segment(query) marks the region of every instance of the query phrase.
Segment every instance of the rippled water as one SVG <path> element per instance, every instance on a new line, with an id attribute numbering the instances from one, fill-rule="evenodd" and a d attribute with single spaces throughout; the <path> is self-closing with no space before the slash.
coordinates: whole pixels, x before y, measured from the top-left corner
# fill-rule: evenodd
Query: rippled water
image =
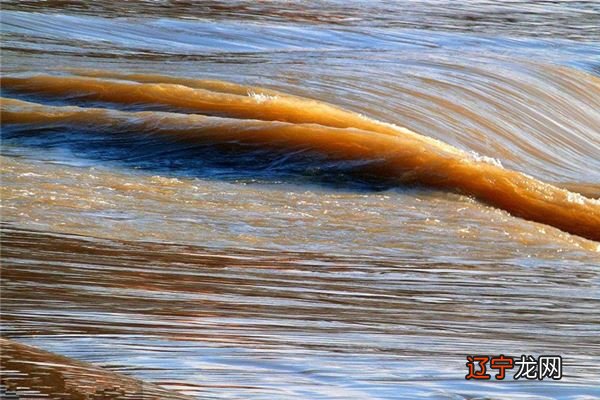
<path id="1" fill-rule="evenodd" d="M 410 2 L 321 2 L 85 3 L 8 1 L 2 9 L 2 336 L 70 358 L 41 353 L 30 365 L 59 370 L 48 392 L 58 398 L 63 377 L 73 398 L 86 387 L 85 378 L 96 373 L 98 383 L 120 378 L 123 386 L 140 387 L 125 375 L 157 385 L 146 390 L 149 396 L 163 389 L 197 398 L 575 398 L 600 395 L 599 256 L 600 207 L 594 198 L 600 197 L 600 9 L 596 2 Z M 474 354 L 562 354 L 565 360 L 563 381 L 465 382 L 465 355 Z M 3 352 L 14 360 L 34 352 L 9 343 Z M 70 359 L 93 363 L 110 372 L 83 368 Z"/>

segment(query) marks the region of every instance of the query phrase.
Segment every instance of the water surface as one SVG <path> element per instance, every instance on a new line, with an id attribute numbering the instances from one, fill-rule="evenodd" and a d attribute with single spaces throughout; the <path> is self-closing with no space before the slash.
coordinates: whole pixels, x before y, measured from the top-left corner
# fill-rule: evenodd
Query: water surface
<path id="1" fill-rule="evenodd" d="M 600 193 L 600 147 L 599 8 L 595 2 L 412 2 L 289 2 L 117 3 L 3 2 L 2 21 L 2 336 L 127 376 L 194 398 L 564 398 L 599 396 L 599 259 L 596 223 Z M 465 382 L 465 355 L 472 354 L 562 354 L 565 360 L 563 381 Z M 525 197 L 487 196 L 475 181 L 496 188 L 505 181 Z M 214 103 L 195 101 L 208 90 Z M 448 165 L 464 167 L 461 180 Z M 277 108 L 290 98 L 293 106 Z"/>

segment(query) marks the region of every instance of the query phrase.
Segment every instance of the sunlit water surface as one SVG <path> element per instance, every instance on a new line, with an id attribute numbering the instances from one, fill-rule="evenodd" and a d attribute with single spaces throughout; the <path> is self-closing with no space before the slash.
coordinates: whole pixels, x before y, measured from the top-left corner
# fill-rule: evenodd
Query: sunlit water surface
<path id="1" fill-rule="evenodd" d="M 580 398 L 600 395 L 600 257 L 599 244 L 543 224 L 527 221 L 463 195 L 416 185 L 392 185 L 357 176 L 351 166 L 256 152 L 236 154 L 210 147 L 168 142 L 143 134 L 122 136 L 86 129 L 34 125 L 2 128 L 2 336 L 200 398 L 297 398 L 352 399 L 439 398 Z M 600 197 L 600 8 L 596 2 L 462 2 L 378 2 L 205 2 L 201 5 L 99 2 L 88 5 L 7 1 L 2 10 L 2 76 L 28 77 L 40 74 L 63 76 L 89 69 L 219 80 L 267 88 L 325 102 L 434 138 L 549 183 L 592 197 Z M 560 354 L 565 358 L 563 381 L 464 381 L 466 354 Z M 53 96 L 4 88 L 1 96 L 57 106 L 117 107 L 73 96 Z M 145 104 L 118 105 L 124 111 L 175 111 Z"/>

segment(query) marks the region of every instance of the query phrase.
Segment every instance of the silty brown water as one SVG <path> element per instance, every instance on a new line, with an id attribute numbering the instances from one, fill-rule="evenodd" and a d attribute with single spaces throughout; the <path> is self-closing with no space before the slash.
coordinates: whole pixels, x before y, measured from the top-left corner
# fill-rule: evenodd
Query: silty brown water
<path id="1" fill-rule="evenodd" d="M 598 253 L 597 198 L 600 194 L 600 85 L 598 81 L 597 6 L 594 2 L 530 4 L 524 3 L 361 3 L 209 3 L 156 8 L 145 2 L 123 4 L 4 3 L 2 14 L 3 47 L 2 80 L 2 336 L 54 353 L 99 366 L 123 380 L 126 375 L 196 398 L 388 398 L 552 397 L 598 396 Z M 563 354 L 565 377 L 560 381 L 465 382 L 465 355 L 474 354 Z"/>

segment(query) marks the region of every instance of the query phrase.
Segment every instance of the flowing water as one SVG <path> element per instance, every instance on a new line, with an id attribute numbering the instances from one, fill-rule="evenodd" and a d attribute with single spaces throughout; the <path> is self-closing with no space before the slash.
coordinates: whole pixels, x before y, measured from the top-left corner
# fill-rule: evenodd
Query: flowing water
<path id="1" fill-rule="evenodd" d="M 2 6 L 2 282 L 1 286 L 3 385 L 24 387 L 59 398 L 82 398 L 110 382 L 126 391 L 143 391 L 149 398 L 364 399 L 429 398 L 600 398 L 600 6 L 595 2 L 387 2 L 289 1 L 127 2 L 3 2 Z M 564 375 L 561 381 L 466 381 L 466 359 L 469 354 L 562 354 Z"/>

